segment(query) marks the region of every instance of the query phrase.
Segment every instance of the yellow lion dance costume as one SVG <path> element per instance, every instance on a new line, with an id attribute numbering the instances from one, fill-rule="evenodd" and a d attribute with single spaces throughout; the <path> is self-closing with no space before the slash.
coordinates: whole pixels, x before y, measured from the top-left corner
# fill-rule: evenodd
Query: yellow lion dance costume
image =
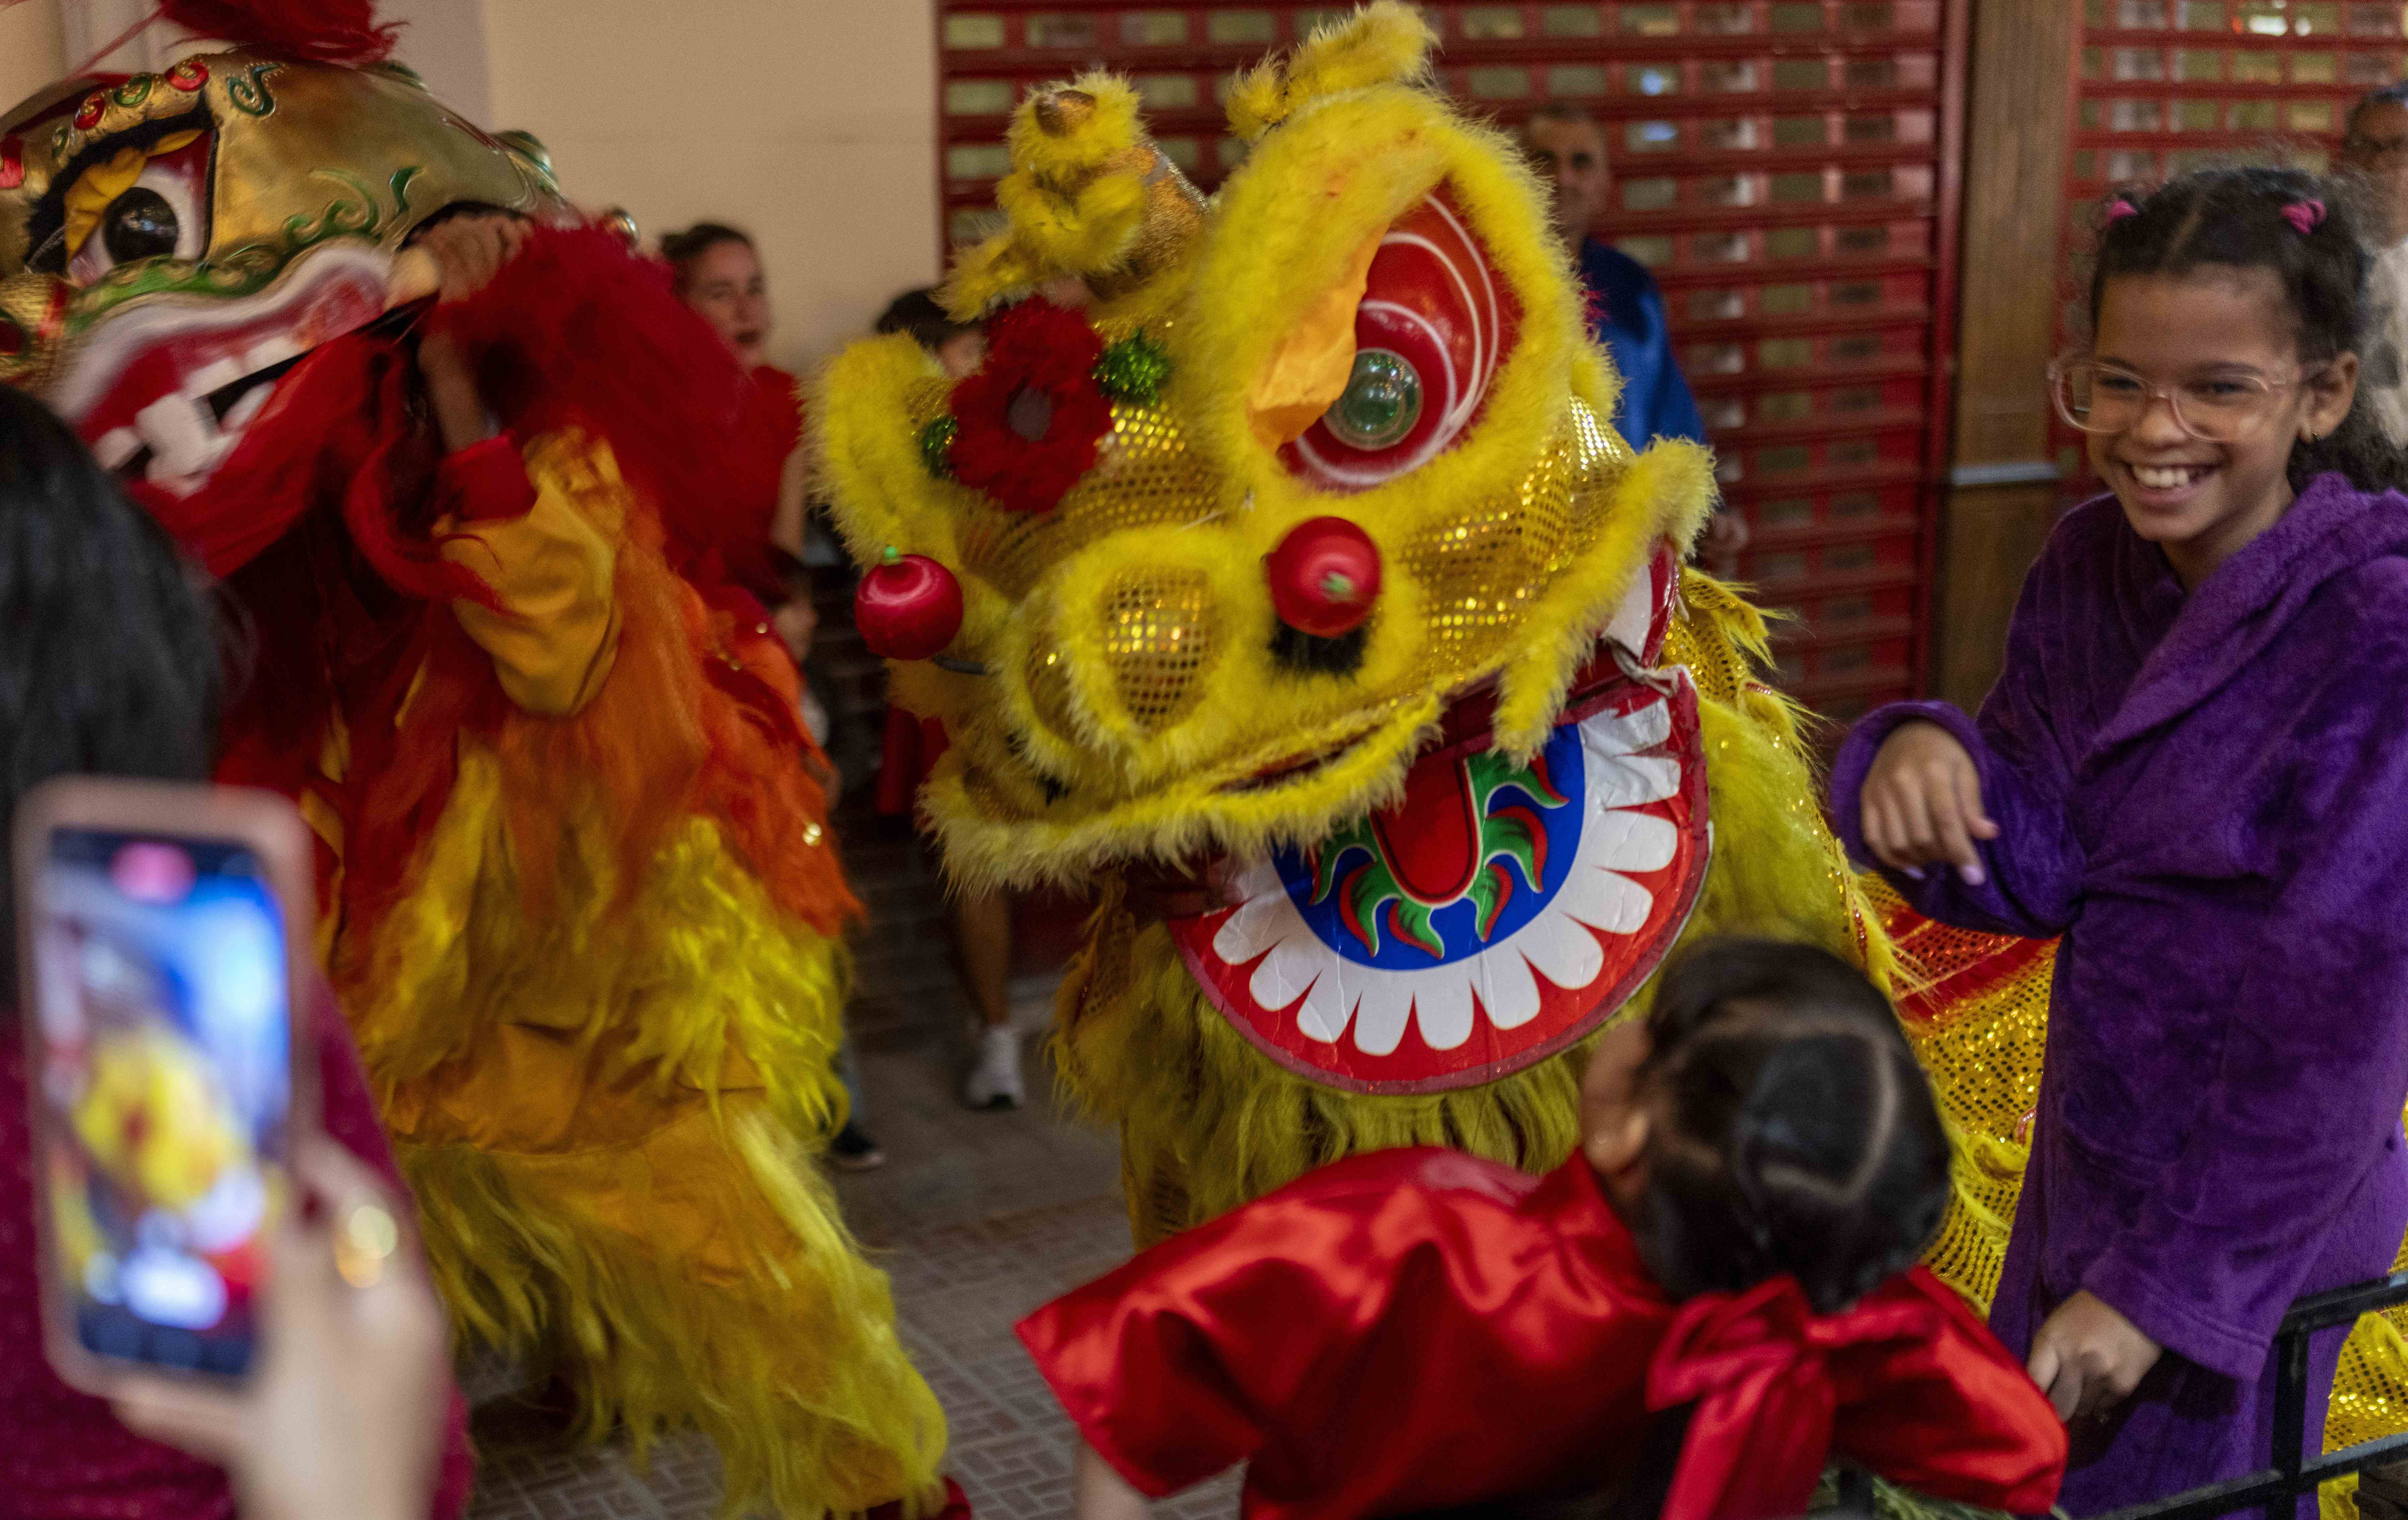
<path id="1" fill-rule="evenodd" d="M 1644 996 L 1652 972 L 1684 937 L 1771 928 L 1885 969 L 1887 943 L 1821 820 L 1794 709 L 1754 679 L 1765 624 L 1734 593 L 1677 565 L 1713 498 L 1707 452 L 1671 441 L 1633 456 L 1610 431 L 1615 377 L 1585 334 L 1577 284 L 1519 152 L 1425 86 L 1429 32 L 1406 7 L 1382 3 L 1236 81 L 1228 114 L 1251 156 L 1208 206 L 1145 137 L 1128 85 L 1100 74 L 1033 96 L 1012 124 L 1013 171 L 997 191 L 1011 225 L 963 262 L 948 297 L 964 317 L 1032 292 L 1084 287 L 1083 314 L 1026 299 L 996 318 L 985 369 L 951 388 L 905 337 L 857 344 L 824 377 L 821 448 L 841 529 L 866 565 L 863 627 L 894 664 L 897 700 L 943 721 L 953 742 L 922 797 L 957 875 L 994 885 L 1094 880 L 1101 900 L 1058 1003 L 1058 1055 L 1069 1092 L 1119 1131 L 1134 1232 L 1148 1242 L 1357 1151 L 1433 1142 L 1542 1170 L 1570 1153 L 1588 1036 Z M 1146 872 L 1203 858 L 1225 889 L 1220 906 L 1155 918 L 1130 901 Z M 894 611 L 915 574 L 924 604 Z"/>

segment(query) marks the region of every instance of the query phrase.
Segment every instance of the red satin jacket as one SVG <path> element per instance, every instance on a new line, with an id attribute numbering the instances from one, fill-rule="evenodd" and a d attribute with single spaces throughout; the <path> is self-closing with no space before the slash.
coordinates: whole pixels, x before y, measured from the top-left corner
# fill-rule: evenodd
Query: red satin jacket
<path id="1" fill-rule="evenodd" d="M 1542 1179 L 1451 1151 L 1415 1148 L 1354 1157 L 1175 1238 L 1024 1319 L 1017 1331 L 1090 1445 L 1142 1492 L 1161 1498 L 1244 1461 L 1247 1520 L 1353 1520 L 1516 1497 L 1595 1492 L 1627 1479 L 1653 1412 L 1697 1402 L 1666 1520 L 1759 1520 L 1803 1513 L 1828 1456 L 1836 1451 L 1921 1492 L 2015 1513 L 2045 1513 L 2066 1462 L 2066 1436 L 2043 1396 L 1955 1295 L 1920 1269 L 1891 1280 L 1847 1312 L 1814 1317 L 1793 1279 L 1673 1304 L 1645 1272 L 1633 1240 L 1579 1156 Z"/>

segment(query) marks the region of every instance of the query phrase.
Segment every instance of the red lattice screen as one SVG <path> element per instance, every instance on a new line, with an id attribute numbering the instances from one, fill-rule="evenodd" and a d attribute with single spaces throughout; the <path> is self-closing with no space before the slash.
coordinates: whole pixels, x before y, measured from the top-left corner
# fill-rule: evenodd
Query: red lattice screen
<path id="1" fill-rule="evenodd" d="M 2076 41 L 2071 151 L 2067 165 L 2066 289 L 2076 289 L 2081 252 L 2095 231 L 2095 206 L 2114 186 L 2151 183 L 2200 165 L 2238 162 L 2283 163 L 2325 169 L 2344 130 L 2348 106 L 2367 91 L 2401 79 L 2408 7 L 2391 0 L 2086 0 Z M 2057 423 L 2053 441 L 2071 495 L 2099 490 L 2085 463 L 2080 435 Z M 2082 311 L 2069 305 L 2058 336 L 2068 347 L 2079 340 Z"/>
<path id="2" fill-rule="evenodd" d="M 1965 0 L 1661 0 L 1657 3 L 1426 4 L 1441 38 L 1440 78 L 1459 98 L 1510 124 L 1546 101 L 1578 101 L 1607 124 L 1617 203 L 1599 233 L 1651 267 L 1663 287 L 1678 350 L 1718 452 L 1726 498 L 1751 520 L 1755 540 L 1742 568 L 1765 601 L 1795 615 L 1781 638 L 1781 677 L 1799 695 L 1837 719 L 1921 689 L 1936 487 L 1945 462 L 1946 377 L 1953 295 Z M 1008 168 L 1003 135 L 1010 108 L 1028 88 L 1098 63 L 1134 77 L 1163 150 L 1209 190 L 1240 160 L 1219 109 L 1228 74 L 1341 11 L 1326 7 L 1249 4 L 1131 6 L 1059 0 L 941 0 L 939 151 L 948 237 L 957 245 L 988 230 L 993 180 Z"/>

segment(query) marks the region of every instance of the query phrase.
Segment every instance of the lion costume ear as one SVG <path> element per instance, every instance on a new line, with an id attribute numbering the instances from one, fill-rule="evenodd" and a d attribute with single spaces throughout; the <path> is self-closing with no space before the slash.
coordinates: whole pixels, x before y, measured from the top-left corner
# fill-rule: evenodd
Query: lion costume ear
<path id="1" fill-rule="evenodd" d="M 1125 79 L 1095 72 L 1034 93 L 1016 111 L 1009 135 L 1011 170 L 996 186 L 996 204 L 1008 219 L 1007 228 L 962 256 L 943 294 L 948 308 L 961 321 L 974 320 L 996 300 L 1067 276 L 1082 280 L 1096 302 L 1111 300 L 1145 283 L 1175 259 L 1202 225 L 1202 197 L 1152 141 L 1139 118 L 1137 94 Z"/>
<path id="2" fill-rule="evenodd" d="M 1401 0 L 1376 0 L 1340 23 L 1324 27 L 1286 55 L 1271 58 L 1237 79 L 1227 101 L 1227 117 L 1233 135 L 1251 144 L 1313 100 L 1384 83 L 1415 81 L 1426 78 L 1437 37 L 1420 13 Z"/>

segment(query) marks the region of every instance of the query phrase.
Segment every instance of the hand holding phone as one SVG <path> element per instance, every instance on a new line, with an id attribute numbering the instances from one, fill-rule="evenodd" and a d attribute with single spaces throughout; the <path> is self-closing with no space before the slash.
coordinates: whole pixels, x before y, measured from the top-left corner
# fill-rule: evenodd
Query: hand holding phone
<path id="1" fill-rule="evenodd" d="M 293 1146 L 315 1131 L 315 1061 L 295 996 L 311 939 L 311 837 L 293 807 L 272 795 L 187 784 L 64 777 L 34 791 L 18 809 L 15 854 L 21 969 L 48 1351 L 64 1382 L 106 1397 L 134 1373 L 186 1380 L 227 1397 L 250 1377 L 275 1266 L 269 1245 L 294 1204 Z"/>
<path id="2" fill-rule="evenodd" d="M 435 1486 L 448 1365 L 446 1322 L 415 1251 L 395 1227 L 408 1213 L 366 1168 L 331 1140 L 314 1140 L 296 1148 L 294 1169 L 302 1190 L 319 1203 L 314 1219 L 296 1210 L 276 1233 L 269 1248 L 277 1291 L 265 1304 L 263 1354 L 247 1390 L 238 1396 L 135 1372 L 120 1379 L 113 1406 L 128 1427 L 224 1467 L 233 1474 L 244 1520 L 316 1520 L 337 1513 L 362 1520 L 424 1520 Z"/>

